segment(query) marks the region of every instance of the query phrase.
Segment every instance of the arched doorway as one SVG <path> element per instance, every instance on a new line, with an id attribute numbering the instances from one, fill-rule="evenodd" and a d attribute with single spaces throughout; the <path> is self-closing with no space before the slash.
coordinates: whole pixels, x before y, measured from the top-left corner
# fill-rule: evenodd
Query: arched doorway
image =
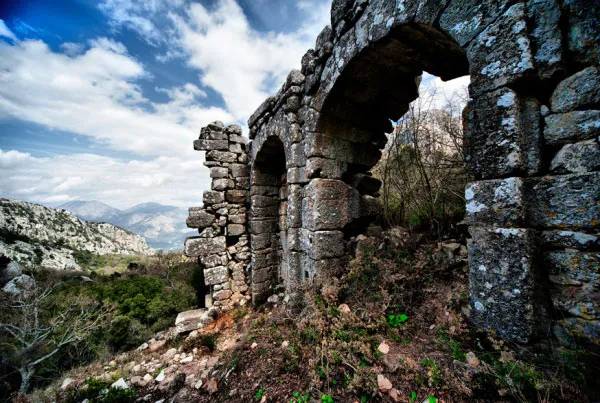
<path id="1" fill-rule="evenodd" d="M 252 298 L 255 303 L 262 301 L 274 292 L 279 285 L 290 280 L 289 267 L 287 260 L 287 206 L 288 192 L 286 162 L 284 146 L 280 139 L 275 136 L 271 136 L 266 140 L 257 154 L 252 167 L 251 176 L 251 240 L 253 252 L 252 259 Z"/>

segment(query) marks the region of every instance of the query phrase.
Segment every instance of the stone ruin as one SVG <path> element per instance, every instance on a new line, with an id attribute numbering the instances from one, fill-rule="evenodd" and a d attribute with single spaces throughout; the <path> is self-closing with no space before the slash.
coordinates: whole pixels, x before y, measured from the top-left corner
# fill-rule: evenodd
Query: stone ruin
<path id="1" fill-rule="evenodd" d="M 370 226 L 379 209 L 376 197 L 381 183 L 369 173 L 381 156 L 394 120 L 401 118 L 417 95 L 423 70 L 447 80 L 470 74 L 469 101 L 465 111 L 465 152 L 476 180 L 465 188 L 466 218 L 472 238 L 469 243 L 471 323 L 517 343 L 529 343 L 554 333 L 564 344 L 600 350 L 600 145 L 600 27 L 600 3 L 589 0 L 333 0 L 330 25 L 323 29 L 312 48 L 302 57 L 301 70 L 293 70 L 278 93 L 266 100 L 248 120 L 250 142 L 246 147 L 238 127 L 214 123 L 203 129 L 195 147 L 206 152 L 206 165 L 211 168 L 212 190 L 204 193 L 204 209 L 190 208 L 189 226 L 200 229 L 200 237 L 186 239 L 186 255 L 200 258 L 215 304 L 229 308 L 245 297 L 259 303 L 281 287 L 288 292 L 333 267 L 346 265 L 350 254 L 348 238 L 375 229 Z"/>

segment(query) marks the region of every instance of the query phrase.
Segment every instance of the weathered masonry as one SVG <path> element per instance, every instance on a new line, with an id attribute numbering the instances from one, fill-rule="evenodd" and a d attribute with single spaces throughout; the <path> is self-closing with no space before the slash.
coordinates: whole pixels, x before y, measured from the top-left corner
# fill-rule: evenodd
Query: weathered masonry
<path id="1" fill-rule="evenodd" d="M 203 129 L 197 148 L 205 150 L 213 178 L 213 190 L 205 193 L 205 210 L 191 210 L 190 224 L 201 229 L 200 237 L 186 240 L 186 254 L 200 257 L 206 268 L 207 284 L 213 284 L 213 299 L 227 307 L 234 295 L 249 296 L 258 303 L 280 286 L 289 290 L 348 260 L 347 238 L 367 230 L 378 210 L 376 196 L 381 184 L 369 173 L 380 157 L 393 121 L 400 118 L 417 95 L 423 70 L 447 80 L 470 74 L 470 101 L 465 111 L 465 150 L 477 180 L 466 188 L 467 218 L 472 238 L 469 248 L 471 316 L 473 324 L 524 344 L 554 332 L 563 343 L 600 350 L 600 145 L 600 27 L 600 3 L 589 0 L 394 0 L 333 0 L 331 21 L 302 59 L 301 70 L 291 72 L 278 94 L 266 100 L 248 120 L 250 142 L 246 150 L 237 127 L 224 128 L 218 122 Z"/>

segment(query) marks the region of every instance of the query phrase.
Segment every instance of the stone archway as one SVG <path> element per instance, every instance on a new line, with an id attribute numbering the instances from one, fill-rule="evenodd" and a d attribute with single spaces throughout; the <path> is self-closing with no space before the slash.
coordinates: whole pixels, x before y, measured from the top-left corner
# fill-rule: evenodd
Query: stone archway
<path id="1" fill-rule="evenodd" d="M 285 151 L 283 144 L 276 136 L 270 136 L 263 144 L 253 161 L 251 172 L 251 243 L 253 248 L 252 263 L 252 296 L 255 303 L 263 300 L 274 292 L 277 287 L 292 280 L 287 257 L 288 248 L 287 235 L 287 204 L 288 190 Z"/>
<path id="2" fill-rule="evenodd" d="M 251 142 L 249 158 L 255 169 L 262 149 L 276 135 L 286 155 L 284 162 L 288 187 L 286 217 L 288 269 L 300 281 L 307 281 L 332 267 L 343 267 L 348 257 L 347 235 L 364 229 L 378 208 L 374 195 L 379 184 L 368 173 L 378 160 L 390 119 L 403 114 L 403 108 L 418 95 L 415 79 L 425 70 L 444 79 L 470 73 L 470 101 L 465 112 L 465 152 L 476 179 L 465 190 L 467 218 L 472 237 L 469 249 L 471 320 L 478 327 L 495 332 L 509 340 L 526 343 L 549 333 L 549 326 L 566 344 L 600 346 L 598 271 L 600 264 L 600 148 L 597 141 L 600 118 L 599 25 L 600 5 L 590 1 L 526 0 L 518 2 L 506 0 L 333 0 L 330 26 L 324 28 L 312 48 L 303 56 L 301 71 L 292 71 L 279 92 L 265 101 L 248 120 Z M 271 240 L 266 244 L 252 243 L 252 255 L 257 268 L 280 265 Z M 263 222 L 271 222 L 268 233 L 280 232 L 276 214 Z M 276 279 L 277 271 L 264 270 L 266 278 Z M 251 183 L 252 198 L 259 196 Z"/>

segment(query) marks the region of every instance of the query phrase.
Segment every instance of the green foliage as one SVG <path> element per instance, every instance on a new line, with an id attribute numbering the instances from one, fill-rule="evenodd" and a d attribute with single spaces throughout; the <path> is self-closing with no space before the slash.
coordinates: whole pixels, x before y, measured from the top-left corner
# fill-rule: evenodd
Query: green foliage
<path id="1" fill-rule="evenodd" d="M 431 359 L 425 359 L 421 361 L 423 366 L 428 369 L 428 373 L 429 381 L 430 386 L 436 387 L 440 385 L 443 379 L 442 378 L 441 371 L 436 361 Z"/>
<path id="2" fill-rule="evenodd" d="M 262 387 L 259 387 L 255 394 L 255 398 L 256 400 L 260 400 L 263 396 L 264 392 Z"/>
<path id="3" fill-rule="evenodd" d="M 323 394 L 321 398 L 322 402 L 325 403 L 332 403 L 334 402 L 332 396 L 324 394 Z"/>
<path id="4" fill-rule="evenodd" d="M 437 399 L 433 396 L 429 396 L 428 399 L 428 403 L 437 403 Z"/>
<path id="5" fill-rule="evenodd" d="M 65 399 L 65 402 L 70 403 L 80 402 L 87 399 L 91 403 L 97 403 L 101 402 L 106 403 L 127 403 L 134 402 L 138 396 L 136 389 L 119 389 L 110 387 L 110 382 L 101 381 L 90 377 L 86 382 L 86 387 L 71 391 Z"/>
<path id="6" fill-rule="evenodd" d="M 418 394 L 414 391 L 410 393 L 412 394 L 411 395 L 409 401 L 410 403 L 414 403 L 416 399 L 417 395 Z"/>
<path id="7" fill-rule="evenodd" d="M 466 359 L 466 355 L 462 349 L 462 346 L 460 342 L 455 340 L 448 335 L 447 331 L 443 328 L 439 328 L 438 333 L 438 345 L 444 345 L 450 349 L 452 358 L 458 360 L 464 361 Z"/>
<path id="8" fill-rule="evenodd" d="M 398 315 L 388 315 L 387 320 L 387 325 L 390 327 L 394 328 L 398 328 L 400 325 L 408 320 L 408 316 L 405 314 L 400 314 Z"/>
<path id="9" fill-rule="evenodd" d="M 0 240 L 9 245 L 11 245 L 19 241 L 23 242 L 28 243 L 30 242 L 30 238 L 22 233 L 12 231 L 6 228 L 0 228 Z"/>
<path id="10" fill-rule="evenodd" d="M 294 392 L 293 395 L 293 399 L 290 400 L 289 403 L 307 403 L 309 402 L 310 394 L 308 391 L 306 394 L 302 394 L 301 392 Z"/>

